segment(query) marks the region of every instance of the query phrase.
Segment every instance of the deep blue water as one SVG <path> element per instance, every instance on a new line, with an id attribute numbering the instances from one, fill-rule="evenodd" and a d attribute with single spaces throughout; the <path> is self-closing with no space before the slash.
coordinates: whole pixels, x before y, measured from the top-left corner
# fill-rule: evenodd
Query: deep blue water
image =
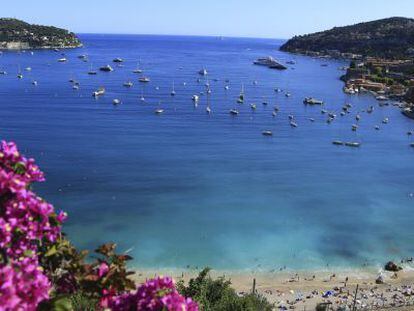
<path id="1" fill-rule="evenodd" d="M 66 210 L 70 216 L 65 230 L 78 246 L 92 249 L 101 242 L 116 241 L 121 250 L 132 249 L 136 266 L 150 268 L 177 268 L 208 265 L 217 269 L 277 268 L 284 265 L 290 268 L 356 267 L 365 263 L 375 265 L 390 259 L 414 255 L 414 200 L 408 195 L 414 191 L 414 148 L 409 147 L 410 140 L 405 132 L 414 129 L 414 121 L 404 118 L 396 107 L 382 107 L 369 95 L 350 96 L 343 94 L 339 68 L 346 63 L 328 60 L 329 67 L 320 67 L 325 61 L 277 52 L 280 40 L 189 37 L 81 35 L 85 48 L 65 51 L 68 63 L 57 63 L 60 53 L 36 50 L 34 54 L 7 52 L 0 57 L 0 67 L 10 74 L 0 77 L 0 138 L 15 141 L 26 154 L 35 157 L 47 175 L 47 182 L 35 188 L 59 209 Z M 338 114 L 345 101 L 353 104 L 352 113 L 329 124 L 319 107 L 307 107 L 301 102 L 305 96 L 314 96 L 326 102 L 325 108 Z M 203 67 L 207 67 L 212 90 L 211 100 L 212 116 L 206 114 L 206 97 L 201 96 L 199 106 L 195 109 L 191 96 L 205 90 L 204 81 L 197 83 L 197 71 Z M 295 59 L 298 63 L 285 71 L 275 71 L 252 65 L 254 59 L 271 54 L 283 61 Z M 110 63 L 115 56 L 125 58 L 124 67 L 94 76 L 86 75 L 91 63 L 96 67 Z M 132 71 L 139 60 L 151 82 L 143 88 Z M 356 132 L 351 131 L 356 113 L 375 104 L 374 114 L 361 113 L 360 129 Z M 333 139 L 361 141 L 360 149 L 332 146 Z M 90 93 L 103 85 L 108 92 L 96 101 Z M 244 82 L 247 101 L 241 105 L 235 103 Z M 33 67 L 20 81 L 16 78 L 18 67 Z M 290 128 L 288 120 L 290 113 L 295 116 L 299 128 Z M 71 89 L 70 77 L 80 82 L 80 90 Z M 290 98 L 274 91 L 275 86 L 292 93 Z M 239 108 L 240 116 L 230 117 L 228 109 Z M 130 78 L 135 84 L 130 90 L 121 85 Z M 91 62 L 85 63 L 76 57 L 87 53 Z M 112 106 L 113 98 L 120 98 L 124 103 L 117 107 Z M 273 137 L 265 137 L 260 133 L 267 129 L 273 130 Z M 173 99 L 169 94 L 174 80 L 177 94 Z M 271 113 L 276 103 L 281 109 L 274 119 Z M 166 110 L 161 116 L 153 113 L 158 106 Z M 380 124 L 383 117 L 390 117 L 389 125 Z M 225 79 L 229 79 L 229 91 L 224 90 Z M 252 102 L 258 103 L 255 112 L 249 107 Z M 382 125 L 380 131 L 373 130 L 376 124 Z M 144 90 L 145 102 L 138 100 Z M 37 87 L 30 84 L 33 79 L 38 81 Z M 260 104 L 265 100 L 269 102 L 268 107 Z M 307 118 L 316 118 L 313 124 Z"/>

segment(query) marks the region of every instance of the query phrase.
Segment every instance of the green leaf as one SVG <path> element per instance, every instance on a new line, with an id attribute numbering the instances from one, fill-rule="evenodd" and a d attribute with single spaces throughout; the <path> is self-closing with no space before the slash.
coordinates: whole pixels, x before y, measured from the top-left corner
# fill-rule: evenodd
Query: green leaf
<path id="1" fill-rule="evenodd" d="M 52 256 L 57 253 L 57 250 L 56 245 L 54 245 L 46 252 L 45 256 L 48 257 Z"/>
<path id="2" fill-rule="evenodd" d="M 71 304 L 70 296 L 68 295 L 61 295 L 47 301 L 42 302 L 38 307 L 38 311 L 51 311 L 49 310 L 58 311 L 73 311 L 72 302 Z"/>

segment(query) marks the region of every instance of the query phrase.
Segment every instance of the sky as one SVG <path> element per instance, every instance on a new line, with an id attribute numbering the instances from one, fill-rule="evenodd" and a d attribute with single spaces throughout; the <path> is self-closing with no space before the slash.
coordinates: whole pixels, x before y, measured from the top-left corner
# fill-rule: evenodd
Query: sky
<path id="1" fill-rule="evenodd" d="M 68 1 L 56 0 L 1 0 L 1 17 L 15 17 L 31 23 L 55 26 L 65 28 L 77 33 L 159 34 L 182 35 L 196 35 L 273 38 L 285 39 L 297 35 L 330 29 L 335 26 L 341 26 L 393 16 L 414 17 L 414 0 L 259 0 L 98 0 L 72 0 Z"/>

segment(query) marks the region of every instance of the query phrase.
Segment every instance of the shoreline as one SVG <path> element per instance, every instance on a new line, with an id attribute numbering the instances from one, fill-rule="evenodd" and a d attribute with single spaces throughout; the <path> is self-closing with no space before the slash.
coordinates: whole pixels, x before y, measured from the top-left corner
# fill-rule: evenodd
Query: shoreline
<path id="1" fill-rule="evenodd" d="M 78 44 L 80 45 L 66 46 L 53 46 L 33 47 L 9 48 L 0 47 L 0 51 L 4 52 L 5 51 L 14 51 L 33 50 L 45 50 L 64 49 L 74 49 L 81 48 L 85 45 L 81 44 Z"/>
<path id="2" fill-rule="evenodd" d="M 255 282 L 256 293 L 265 297 L 278 308 L 305 310 L 313 310 L 318 303 L 331 303 L 335 307 L 347 305 L 354 302 L 355 292 L 358 285 L 358 293 L 355 302 L 359 308 L 381 309 L 388 307 L 396 308 L 401 306 L 414 305 L 414 268 L 408 265 L 403 265 L 404 269 L 396 273 L 385 271 L 381 268 L 375 267 L 348 269 L 304 270 L 288 270 L 271 272 L 259 271 L 238 271 L 210 270 L 210 276 L 214 279 L 223 276 L 231 281 L 231 285 L 239 295 L 244 295 L 252 292 L 253 282 Z M 196 277 L 201 270 L 197 269 L 132 269 L 137 273 L 133 277 L 134 281 L 141 283 L 148 279 L 158 276 L 165 275 L 171 276 L 177 282 L 183 279 L 186 284 L 191 278 Z M 381 274 L 384 284 L 376 284 L 376 280 Z"/>

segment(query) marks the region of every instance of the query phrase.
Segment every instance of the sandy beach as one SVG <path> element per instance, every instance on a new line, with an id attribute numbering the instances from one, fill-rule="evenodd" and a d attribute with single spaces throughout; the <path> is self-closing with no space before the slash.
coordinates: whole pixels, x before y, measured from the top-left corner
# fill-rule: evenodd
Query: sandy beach
<path id="1" fill-rule="evenodd" d="M 331 304 L 331 310 L 351 310 L 355 302 L 356 310 L 414 310 L 414 270 L 408 267 L 397 273 L 389 272 L 376 268 L 367 268 L 362 270 L 322 271 L 315 272 L 305 271 L 233 272 L 211 271 L 210 275 L 214 278 L 224 276 L 231 280 L 233 288 L 241 295 L 251 292 L 254 278 L 256 282 L 256 291 L 267 298 L 271 302 L 275 304 L 275 310 L 315 310 L 317 303 L 326 303 Z M 191 278 L 197 276 L 198 270 L 187 269 L 182 271 L 174 270 L 163 270 L 162 274 L 149 270 L 137 270 L 135 277 L 137 281 L 141 282 L 158 275 L 170 275 L 177 281 L 182 279 L 187 282 Z M 384 284 L 375 284 L 380 274 L 383 278 Z M 355 300 L 355 292 L 358 285 L 358 292 Z"/>

